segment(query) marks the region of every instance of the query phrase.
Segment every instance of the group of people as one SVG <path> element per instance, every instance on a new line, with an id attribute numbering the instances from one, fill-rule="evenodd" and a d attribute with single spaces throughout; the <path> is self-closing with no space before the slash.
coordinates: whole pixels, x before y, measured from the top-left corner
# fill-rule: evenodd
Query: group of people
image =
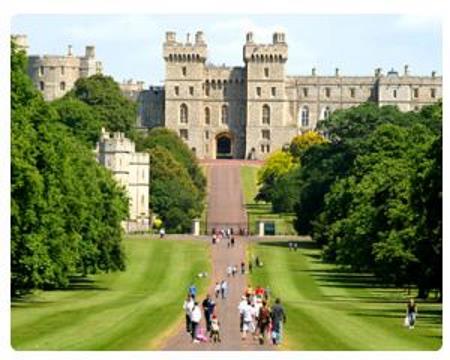
<path id="1" fill-rule="evenodd" d="M 238 306 L 240 318 L 240 325 L 241 339 L 245 340 L 248 334 L 252 335 L 254 340 L 258 340 L 261 345 L 265 343 L 266 337 L 270 339 L 273 345 L 279 345 L 282 340 L 282 333 L 283 325 L 286 321 L 286 315 L 280 299 L 276 298 L 273 307 L 269 306 L 270 295 L 268 290 L 258 286 L 254 291 L 249 285 Z"/>
<path id="2" fill-rule="evenodd" d="M 226 299 L 226 297 L 228 290 L 228 284 L 226 280 L 221 280 L 221 282 L 216 282 L 214 290 L 216 299 L 219 298 L 220 295 L 222 299 Z"/>
<path id="3" fill-rule="evenodd" d="M 222 229 L 216 233 L 215 231 L 213 232 L 211 241 L 213 245 L 218 244 L 223 239 L 227 239 L 227 247 L 232 249 L 235 245 L 235 238 L 233 234 L 233 229 L 231 228 L 227 228 L 229 229 Z"/>
<path id="4" fill-rule="evenodd" d="M 290 242 L 292 241 L 288 242 L 288 245 L 289 251 L 297 251 L 298 249 L 298 243 L 296 242 Z"/>

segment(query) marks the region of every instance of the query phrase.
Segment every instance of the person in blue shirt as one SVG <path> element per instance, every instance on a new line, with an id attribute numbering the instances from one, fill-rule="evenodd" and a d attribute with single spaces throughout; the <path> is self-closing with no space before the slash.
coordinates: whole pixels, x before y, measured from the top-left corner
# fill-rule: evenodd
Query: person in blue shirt
<path id="1" fill-rule="evenodd" d="M 197 293 L 197 289 L 195 285 L 196 284 L 191 284 L 189 288 L 188 287 L 188 292 L 190 296 L 194 299 L 195 299 Z"/>

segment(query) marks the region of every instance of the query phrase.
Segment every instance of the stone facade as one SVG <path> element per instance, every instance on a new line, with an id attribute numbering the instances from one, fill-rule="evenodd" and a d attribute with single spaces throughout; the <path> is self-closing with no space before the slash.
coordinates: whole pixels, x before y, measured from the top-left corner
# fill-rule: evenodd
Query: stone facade
<path id="1" fill-rule="evenodd" d="M 229 157 L 263 159 L 267 154 L 288 144 L 294 136 L 307 130 L 314 129 L 319 121 L 327 117 L 335 110 L 348 108 L 369 101 L 384 105 L 396 105 L 403 111 L 415 111 L 442 98 L 442 77 L 433 72 L 430 76 L 412 76 L 407 65 L 401 75 L 392 70 L 385 74 L 377 68 L 372 76 L 342 76 L 337 68 L 333 76 L 319 76 L 315 68 L 308 76 L 290 76 L 285 73 L 285 65 L 288 59 L 288 47 L 284 33 L 274 33 L 271 44 L 258 44 L 254 42 L 252 33 L 248 33 L 243 48 L 244 67 L 215 66 L 207 63 L 207 46 L 203 33 L 198 31 L 192 41 L 189 34 L 185 42 L 178 42 L 174 32 L 167 32 L 163 47 L 163 58 L 165 62 L 165 86 L 142 91 L 136 98 L 140 108 L 138 124 L 142 129 L 163 126 L 175 130 L 186 142 L 199 158 Z"/>
<path id="2" fill-rule="evenodd" d="M 119 132 L 111 134 L 107 132 L 103 129 L 99 142 L 97 143 L 96 152 L 98 162 L 111 170 L 115 178 L 126 190 L 130 200 L 129 205 L 129 220 L 123 225 L 127 231 L 148 230 L 149 226 L 149 179 L 150 163 L 149 154 L 135 152 L 135 144 Z"/>
<path id="3" fill-rule="evenodd" d="M 84 56 L 75 56 L 72 52 L 72 48 L 69 44 L 67 55 L 28 55 L 28 72 L 34 84 L 42 93 L 46 101 L 51 101 L 61 97 L 73 88 L 74 84 L 79 78 L 91 76 L 102 72 L 102 63 L 95 58 L 95 46 L 86 46 Z M 24 43 L 23 34 L 19 42 Z"/>

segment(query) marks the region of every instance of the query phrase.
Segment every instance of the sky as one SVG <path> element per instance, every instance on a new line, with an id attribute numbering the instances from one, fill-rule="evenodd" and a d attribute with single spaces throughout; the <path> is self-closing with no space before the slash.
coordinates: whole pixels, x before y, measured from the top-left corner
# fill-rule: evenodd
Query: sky
<path id="1" fill-rule="evenodd" d="M 12 34 L 27 34 L 29 39 L 29 54 L 65 54 L 70 43 L 76 55 L 82 55 L 86 45 L 96 45 L 96 58 L 103 62 L 104 73 L 112 76 L 118 81 L 132 79 L 144 81 L 146 85 L 162 85 L 164 78 L 164 62 L 162 58 L 162 45 L 166 31 L 176 31 L 178 41 L 185 41 L 187 32 L 192 35 L 198 30 L 203 30 L 208 47 L 209 62 L 231 66 L 243 66 L 242 51 L 246 32 L 253 31 L 256 43 L 270 43 L 274 31 L 284 31 L 289 48 L 287 75 L 306 75 L 311 73 L 311 68 L 316 67 L 318 75 L 331 75 L 339 67 L 341 75 L 372 75 L 375 68 L 380 67 L 386 72 L 392 68 L 401 72 L 405 64 L 409 65 L 412 74 L 429 75 L 433 69 L 442 74 L 442 38 L 441 23 L 438 18 L 409 15 L 229 15 L 119 15 L 20 15 L 12 18 Z"/>

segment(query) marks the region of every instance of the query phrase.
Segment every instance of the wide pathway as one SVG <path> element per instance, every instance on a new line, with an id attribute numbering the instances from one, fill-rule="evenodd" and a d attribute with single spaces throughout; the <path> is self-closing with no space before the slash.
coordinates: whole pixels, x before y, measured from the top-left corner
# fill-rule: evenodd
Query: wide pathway
<path id="1" fill-rule="evenodd" d="M 228 248 L 226 239 L 215 245 L 211 245 L 212 267 L 211 281 L 209 289 L 209 293 L 214 297 L 214 285 L 223 279 L 227 279 L 229 291 L 226 299 L 216 299 L 216 310 L 221 326 L 221 343 L 216 344 L 210 343 L 191 343 L 191 337 L 185 330 L 184 323 L 176 335 L 169 339 L 164 346 L 164 350 L 267 350 L 273 348 L 267 344 L 261 346 L 249 336 L 244 340 L 240 339 L 238 306 L 247 284 L 247 275 L 238 274 L 234 277 L 227 277 L 226 271 L 227 265 L 235 265 L 240 269 L 240 262 L 246 260 L 245 255 L 247 241 L 245 237 L 236 236 L 236 243 L 234 248 Z M 245 224 L 246 217 L 240 178 L 240 170 L 241 162 L 223 160 L 225 161 L 211 161 L 208 165 L 208 179 L 209 183 L 208 202 L 208 217 L 209 223 L 213 223 L 220 227 L 230 224 Z M 180 316 L 184 316 L 181 309 L 182 305 L 180 303 Z M 205 327 L 204 318 L 200 326 Z M 203 302 L 204 297 L 199 299 L 199 303 Z"/>

